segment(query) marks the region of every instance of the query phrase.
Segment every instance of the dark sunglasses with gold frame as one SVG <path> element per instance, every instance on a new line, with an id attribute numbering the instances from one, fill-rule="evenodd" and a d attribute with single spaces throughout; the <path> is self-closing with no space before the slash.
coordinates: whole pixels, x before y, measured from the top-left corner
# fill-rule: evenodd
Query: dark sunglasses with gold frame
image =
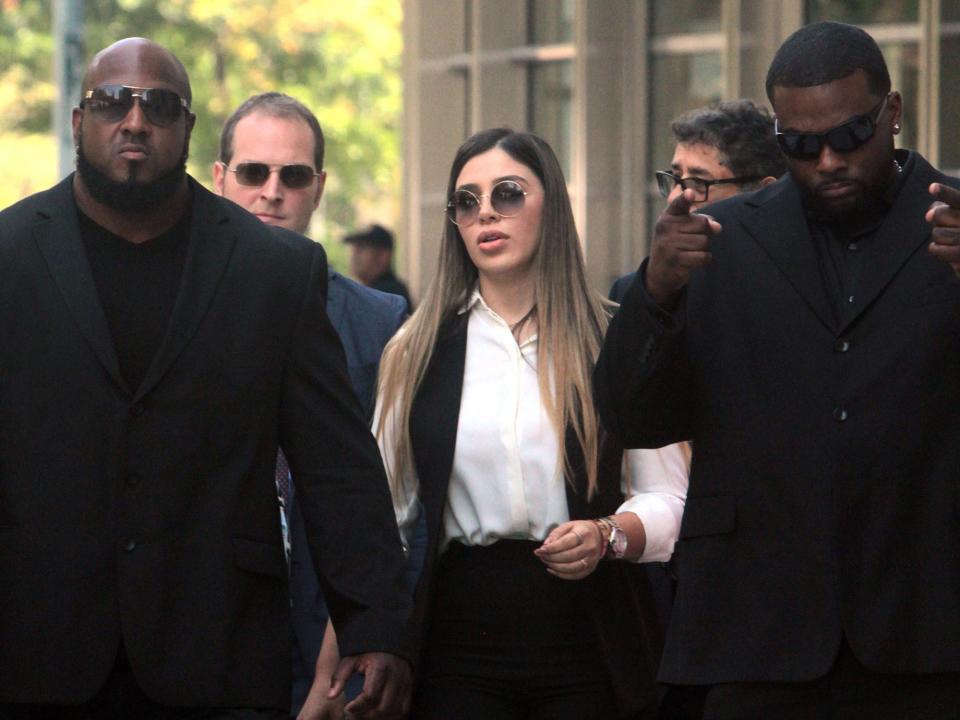
<path id="1" fill-rule="evenodd" d="M 85 108 L 96 118 L 105 122 L 118 122 L 126 117 L 132 108 L 135 101 L 139 102 L 145 117 L 151 124 L 162 127 L 170 126 L 177 121 L 183 112 L 190 112 L 189 103 L 176 92 L 165 88 L 147 88 L 115 84 L 104 84 L 87 91 L 79 104 L 80 108 Z"/>

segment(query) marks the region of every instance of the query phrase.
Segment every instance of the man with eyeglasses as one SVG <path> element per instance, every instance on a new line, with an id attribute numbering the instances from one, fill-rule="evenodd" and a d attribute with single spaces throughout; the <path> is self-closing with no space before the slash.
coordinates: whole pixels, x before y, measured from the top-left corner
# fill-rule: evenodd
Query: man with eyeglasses
<path id="1" fill-rule="evenodd" d="M 274 91 L 251 96 L 230 115 L 221 131 L 219 157 L 213 168 L 213 180 L 216 191 L 254 214 L 264 222 L 305 234 L 323 193 L 326 175 L 323 165 L 326 141 L 316 115 L 295 98 Z M 286 507 L 291 545 L 290 566 L 291 610 L 294 630 L 292 716 L 297 716 L 309 701 L 304 714 L 309 717 L 311 709 L 328 703 L 342 713 L 342 697 L 332 702 L 325 697 L 330 688 L 329 664 L 336 665 L 337 647 L 334 635 L 326 636 L 329 615 L 310 555 L 300 501 L 295 486 L 290 485 Z M 351 383 L 364 409 L 372 410 L 377 372 L 384 346 L 402 324 L 408 311 L 405 299 L 369 288 L 330 270 L 326 311 L 344 346 Z M 283 460 L 278 468 L 281 483 L 287 479 Z"/>
<path id="2" fill-rule="evenodd" d="M 184 171 L 194 115 L 188 75 L 176 56 L 149 40 L 130 37 L 95 55 L 84 77 L 82 103 L 72 112 L 78 171 L 59 184 L 0 213 L 0 706 L 1 718 L 286 718 L 290 700 L 290 609 L 274 478 L 278 444 L 287 455 L 300 492 L 309 538 L 345 656 L 338 678 L 358 666 L 368 674 L 355 717 L 395 718 L 405 712 L 410 682 L 405 629 L 410 602 L 402 591 L 403 558 L 381 460 L 349 382 L 340 342 L 323 309 L 328 275 L 322 247 L 282 228 L 271 228 L 195 183 Z"/>
<path id="3" fill-rule="evenodd" d="M 676 230 L 669 204 L 686 189 L 692 190 L 693 199 L 688 212 L 697 212 L 709 204 L 745 191 L 754 190 L 772 183 L 785 172 L 786 168 L 774 137 L 773 120 L 767 110 L 746 99 L 718 103 L 687 112 L 671 122 L 671 130 L 676 142 L 670 170 L 655 172 L 659 192 L 668 202 L 668 206 L 655 227 L 655 233 L 662 235 Z M 615 281 L 610 291 L 610 299 L 620 303 L 635 274 L 631 273 Z"/>
<path id="4" fill-rule="evenodd" d="M 894 149 L 904 110 L 876 41 L 858 27 L 828 22 L 803 27 L 783 42 L 768 71 L 767 91 L 776 115 L 777 138 L 790 172 L 761 191 L 710 204 L 710 217 L 686 212 L 695 200 L 691 189 L 671 201 L 678 232 L 652 247 L 608 332 L 595 377 L 601 415 L 611 431 L 630 446 L 657 446 L 684 439 L 693 440 L 692 472 L 677 550 L 678 588 L 660 672 L 662 681 L 704 689 L 704 718 L 955 718 L 960 702 L 960 368 L 960 282 L 948 263 L 958 261 L 958 180 L 940 174 L 915 152 Z"/>

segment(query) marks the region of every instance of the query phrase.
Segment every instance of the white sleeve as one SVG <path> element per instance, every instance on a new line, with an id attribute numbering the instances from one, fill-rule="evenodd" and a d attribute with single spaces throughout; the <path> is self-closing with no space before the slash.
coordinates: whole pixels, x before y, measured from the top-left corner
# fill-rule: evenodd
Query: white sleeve
<path id="1" fill-rule="evenodd" d="M 643 553 L 637 562 L 663 562 L 670 559 L 678 536 L 688 487 L 690 462 L 690 445 L 684 442 L 670 445 L 656 450 L 648 449 L 627 450 L 624 454 L 623 488 L 627 500 L 618 508 L 618 512 L 632 512 L 642 521 L 646 535 L 646 545 Z"/>
<path id="2" fill-rule="evenodd" d="M 395 451 L 399 429 L 391 410 L 391 416 L 387 418 L 382 437 L 376 437 L 388 479 L 397 523 L 399 528 L 405 554 L 408 554 L 413 531 L 419 516 L 418 488 L 419 483 L 412 468 L 404 478 L 398 478 L 395 473 Z M 382 409 L 382 398 L 378 392 L 372 423 L 375 432 L 378 426 Z"/>

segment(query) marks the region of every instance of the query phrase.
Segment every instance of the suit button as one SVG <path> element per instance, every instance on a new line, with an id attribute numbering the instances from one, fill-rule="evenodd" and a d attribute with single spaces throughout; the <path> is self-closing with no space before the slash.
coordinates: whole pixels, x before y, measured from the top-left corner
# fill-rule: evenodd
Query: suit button
<path id="1" fill-rule="evenodd" d="M 137 546 L 137 541 L 130 539 L 124 545 L 124 550 L 129 553 L 135 550 Z"/>
<path id="2" fill-rule="evenodd" d="M 836 407 L 833 411 L 833 416 L 835 420 L 839 422 L 843 422 L 847 420 L 848 416 L 847 412 L 844 408 L 840 407 Z"/>
<path id="3" fill-rule="evenodd" d="M 846 353 L 850 348 L 850 344 L 848 340 L 844 338 L 837 338 L 834 343 L 833 348 L 835 352 L 840 353 Z"/>
<path id="4" fill-rule="evenodd" d="M 129 415 L 133 417 L 137 417 L 141 416 L 145 412 L 145 408 L 142 403 L 138 403 L 133 405 L 129 409 Z"/>

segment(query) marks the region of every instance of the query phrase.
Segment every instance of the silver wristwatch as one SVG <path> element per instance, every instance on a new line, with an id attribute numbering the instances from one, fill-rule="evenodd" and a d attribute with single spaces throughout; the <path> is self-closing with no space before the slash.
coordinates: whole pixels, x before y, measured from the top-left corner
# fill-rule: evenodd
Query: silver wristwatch
<path id="1" fill-rule="evenodd" d="M 626 533 L 619 524 L 613 517 L 607 517 L 599 518 L 596 522 L 606 529 L 606 546 L 602 558 L 606 560 L 609 559 L 622 559 L 626 553 L 628 541 Z"/>

